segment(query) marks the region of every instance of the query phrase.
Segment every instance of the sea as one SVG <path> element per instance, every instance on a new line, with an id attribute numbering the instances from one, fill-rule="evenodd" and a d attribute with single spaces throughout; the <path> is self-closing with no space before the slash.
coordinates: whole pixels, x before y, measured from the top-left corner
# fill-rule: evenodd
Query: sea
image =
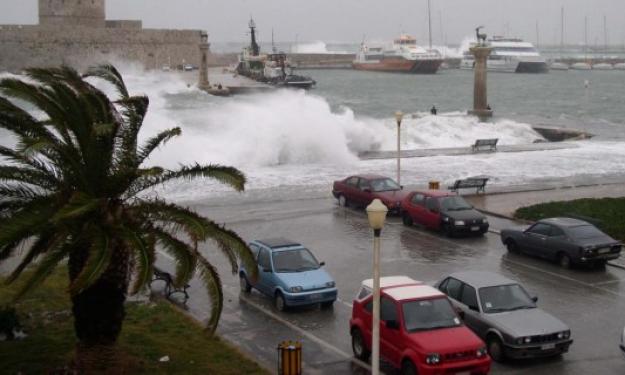
<path id="1" fill-rule="evenodd" d="M 405 113 L 400 132 L 402 149 L 427 149 L 468 146 L 480 138 L 498 138 L 501 145 L 530 144 L 542 138 L 531 126 L 561 127 L 582 130 L 594 134 L 592 139 L 569 142 L 575 147 L 549 151 L 480 153 L 462 156 L 437 156 L 402 159 L 402 184 L 411 187 L 424 187 L 433 180 L 448 184 L 459 178 L 481 175 L 490 176 L 489 186 L 496 188 L 550 187 L 625 181 L 625 71 L 555 71 L 545 74 L 488 73 L 488 98 L 495 115 L 489 122 L 482 122 L 466 114 L 473 101 L 473 72 L 462 70 L 442 70 L 436 75 L 418 75 L 340 70 L 302 70 L 297 73 L 312 76 L 317 82 L 316 87 L 308 91 L 283 89 L 273 92 L 227 97 L 213 97 L 188 84 L 197 73 L 190 73 L 193 77 L 170 72 L 150 71 L 129 63 L 117 63 L 131 93 L 149 95 L 150 107 L 141 135 L 142 141 L 168 127 L 182 127 L 182 136 L 170 141 L 155 152 L 146 164 L 173 168 L 196 163 L 229 165 L 239 168 L 247 177 L 246 192 L 237 194 L 228 187 L 208 179 L 174 181 L 149 192 L 179 202 L 226 204 L 233 200 L 289 200 L 330 196 L 332 181 L 357 173 L 375 173 L 395 177 L 396 160 L 361 160 L 358 155 L 368 150 L 395 150 L 397 127 L 394 117 L 396 110 Z M 5 132 L 0 132 L 0 144 L 10 144 L 13 139 Z M 437 106 L 438 116 L 430 115 L 429 108 Z M 101 86 L 112 95 L 113 89 Z"/>

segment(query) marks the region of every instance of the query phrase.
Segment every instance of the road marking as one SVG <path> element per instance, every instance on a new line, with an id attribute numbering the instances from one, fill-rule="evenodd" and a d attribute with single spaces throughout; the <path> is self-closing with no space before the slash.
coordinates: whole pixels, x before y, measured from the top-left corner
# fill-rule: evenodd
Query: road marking
<path id="1" fill-rule="evenodd" d="M 289 328 L 296 331 L 307 338 L 323 347 L 332 351 L 371 372 L 371 367 L 366 363 L 357 359 L 351 355 L 311 333 L 284 319 L 278 315 L 255 303 L 245 295 L 239 294 L 235 294 L 229 291 L 230 288 L 224 288 L 225 292 L 229 294 L 233 297 L 238 297 L 254 308 Z"/>

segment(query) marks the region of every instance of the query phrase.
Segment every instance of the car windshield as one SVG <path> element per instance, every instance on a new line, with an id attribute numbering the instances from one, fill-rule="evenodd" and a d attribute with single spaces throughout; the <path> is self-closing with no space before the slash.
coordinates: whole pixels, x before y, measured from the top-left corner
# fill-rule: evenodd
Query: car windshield
<path id="1" fill-rule="evenodd" d="M 460 196 L 450 196 L 446 197 L 440 198 L 440 200 L 443 211 L 452 211 L 469 210 L 474 208 Z"/>
<path id="2" fill-rule="evenodd" d="M 509 285 L 503 285 L 481 288 L 479 292 L 483 313 L 494 313 L 524 309 L 529 309 L 537 307 L 525 290 L 519 284 L 511 284 Z"/>
<path id="3" fill-rule="evenodd" d="M 273 263 L 275 272 L 300 272 L 318 269 L 320 266 L 318 262 L 309 250 L 304 248 L 300 248 L 298 249 L 279 251 L 273 253 Z"/>
<path id="4" fill-rule="evenodd" d="M 406 302 L 402 304 L 402 307 L 406 330 L 410 332 L 455 327 L 462 325 L 449 301 L 445 298 L 432 299 Z"/>
<path id="5" fill-rule="evenodd" d="M 389 178 L 385 178 L 383 179 L 379 179 L 373 180 L 370 182 L 372 191 L 376 192 L 401 190 L 401 188 L 396 182 Z"/>
<path id="6" fill-rule="evenodd" d="M 591 225 L 580 225 L 582 226 L 577 226 L 569 228 L 569 232 L 571 236 L 576 239 L 584 239 L 593 238 L 603 236 L 605 234 L 595 227 Z"/>

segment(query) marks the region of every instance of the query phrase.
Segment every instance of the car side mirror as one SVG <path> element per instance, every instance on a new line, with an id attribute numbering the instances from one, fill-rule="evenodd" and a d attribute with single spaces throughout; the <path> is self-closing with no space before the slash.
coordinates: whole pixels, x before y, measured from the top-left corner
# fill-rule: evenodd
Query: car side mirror
<path id="1" fill-rule="evenodd" d="M 399 323 L 395 320 L 389 320 L 387 321 L 386 322 L 386 327 L 389 329 L 393 329 L 398 330 L 399 328 Z"/>
<path id="2" fill-rule="evenodd" d="M 459 309 L 457 309 L 457 313 L 460 318 L 460 319 L 464 320 L 465 318 L 465 312 L 463 310 Z"/>
<path id="3" fill-rule="evenodd" d="M 325 266 L 326 263 L 323 261 L 319 263 L 320 267 Z"/>
<path id="4" fill-rule="evenodd" d="M 400 185 L 400 190 L 403 190 L 404 188 L 404 186 L 402 185 Z"/>
<path id="5" fill-rule="evenodd" d="M 536 296 L 534 296 L 530 299 L 535 303 L 538 301 L 538 297 Z"/>

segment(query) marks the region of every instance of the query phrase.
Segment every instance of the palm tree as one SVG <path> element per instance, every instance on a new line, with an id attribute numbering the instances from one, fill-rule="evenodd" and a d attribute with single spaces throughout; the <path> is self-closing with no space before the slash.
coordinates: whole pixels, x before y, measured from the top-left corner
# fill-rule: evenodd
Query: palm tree
<path id="1" fill-rule="evenodd" d="M 105 65 L 89 69 L 83 77 L 70 67 L 26 70 L 26 79 L 7 78 L 0 81 L 0 126 L 17 137 L 14 148 L 0 146 L 0 154 L 7 162 L 0 166 L 0 262 L 14 255 L 17 249 L 25 249 L 20 263 L 5 281 L 10 284 L 20 277 L 27 266 L 32 265 L 34 269 L 17 292 L 16 300 L 44 281 L 60 263 L 67 259 L 70 294 L 76 334 L 81 347 L 114 344 L 120 332 L 125 313 L 124 304 L 128 293 L 134 294 L 146 287 L 151 279 L 157 250 L 165 252 L 175 259 L 176 271 L 174 284 L 181 287 L 197 274 L 204 282 L 211 301 L 211 313 L 206 329 L 212 333 L 217 325 L 223 305 L 221 282 L 216 268 L 198 252 L 198 243 L 211 239 L 231 263 L 232 271 L 236 272 L 238 259 L 242 261 L 252 270 L 256 269 L 250 249 L 237 234 L 188 209 L 142 193 L 155 186 L 174 179 L 208 177 L 228 185 L 239 191 L 244 190 L 245 176 L 235 168 L 217 165 L 192 165 L 173 170 L 142 166 L 155 149 L 182 132 L 179 127 L 164 131 L 138 146 L 138 135 L 148 108 L 148 97 L 130 95 L 119 72 L 113 66 Z M 113 85 L 119 97 L 113 100 L 89 82 L 100 79 Z"/>

